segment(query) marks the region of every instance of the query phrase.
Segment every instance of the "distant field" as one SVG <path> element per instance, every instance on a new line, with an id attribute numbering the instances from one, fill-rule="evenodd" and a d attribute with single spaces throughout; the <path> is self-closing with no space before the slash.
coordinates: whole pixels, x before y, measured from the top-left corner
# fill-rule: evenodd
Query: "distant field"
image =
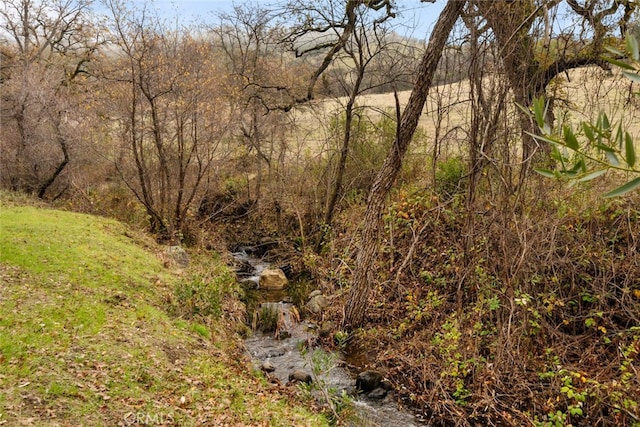
<path id="1" fill-rule="evenodd" d="M 557 120 L 567 119 L 577 127 L 580 121 L 593 119 L 603 110 L 616 125 L 621 119 L 624 126 L 638 139 L 640 131 L 640 97 L 631 95 L 633 91 L 637 92 L 639 87 L 632 88 L 630 81 L 619 73 L 611 73 L 596 67 L 588 67 L 574 70 L 558 78 L 560 83 L 553 91 L 555 98 L 555 114 Z M 457 143 L 463 143 L 461 137 L 469 126 L 471 115 L 470 84 L 468 79 L 457 83 L 433 87 L 430 93 L 419 125 L 425 132 L 428 138 L 435 138 L 438 121 L 440 124 L 439 136 L 446 134 L 449 130 L 457 128 L 461 131 L 453 134 Z M 307 147 L 325 147 L 325 143 L 329 139 L 328 118 L 344 110 L 345 98 L 317 101 L 312 105 L 294 113 L 299 142 Z M 364 95 L 357 102 L 374 120 L 384 112 L 394 114 L 394 97 L 392 93 Z M 484 78 L 483 89 L 488 99 L 495 99 L 500 96 L 501 90 L 490 78 Z M 404 91 L 397 94 L 402 108 L 408 102 L 410 91 Z M 515 105 L 510 100 L 507 104 L 509 115 L 515 112 Z M 441 112 L 439 121 L 437 111 Z M 497 94 L 492 98 L 491 93 Z"/>

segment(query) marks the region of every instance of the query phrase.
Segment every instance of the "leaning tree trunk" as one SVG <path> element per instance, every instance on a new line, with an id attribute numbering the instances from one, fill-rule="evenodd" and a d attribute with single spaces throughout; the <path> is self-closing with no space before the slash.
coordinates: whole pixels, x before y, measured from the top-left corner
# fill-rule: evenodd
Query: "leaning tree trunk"
<path id="1" fill-rule="evenodd" d="M 401 117 L 394 143 L 378 174 L 375 179 L 369 194 L 368 203 L 364 217 L 360 248 L 357 255 L 353 283 L 346 303 L 344 324 L 347 329 L 357 328 L 364 323 L 370 287 L 372 280 L 371 273 L 378 250 L 378 232 L 386 199 L 402 166 L 403 159 L 416 128 L 426 100 L 437 66 L 450 33 L 466 2 L 462 0 L 449 0 L 439 17 L 431 34 L 428 46 L 419 68 L 417 78 L 408 103 Z"/>
<path id="2" fill-rule="evenodd" d="M 40 187 L 38 193 L 38 197 L 43 200 L 47 191 L 53 184 L 56 180 L 62 173 L 68 164 L 70 159 L 69 154 L 69 148 L 66 140 L 59 130 L 57 130 L 57 134 L 58 134 L 56 138 L 63 154 L 63 159 L 59 162 L 57 167 L 53 173 L 44 181 Z"/>

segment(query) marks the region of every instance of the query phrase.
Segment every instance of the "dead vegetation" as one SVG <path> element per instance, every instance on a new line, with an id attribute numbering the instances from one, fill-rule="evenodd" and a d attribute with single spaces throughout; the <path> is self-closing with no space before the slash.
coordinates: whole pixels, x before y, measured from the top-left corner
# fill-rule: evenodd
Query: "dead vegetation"
<path id="1" fill-rule="evenodd" d="M 384 370 L 409 404 L 425 415 L 432 425 L 635 425 L 639 414 L 640 378 L 636 369 L 640 347 L 640 259 L 637 252 L 639 214 L 636 208 L 637 200 L 596 202 L 559 189 L 551 198 L 528 205 L 525 212 L 506 214 L 496 207 L 480 213 L 467 211 L 461 202 L 444 202 L 436 195 L 401 191 L 394 196 L 374 277 L 375 294 L 370 299 L 370 323 L 357 333 L 352 345 L 365 350 L 368 365 Z M 336 256 L 328 269 L 340 272 L 334 280 L 324 284 L 339 292 L 349 280 L 348 258 Z M 336 240 L 336 255 L 353 249 L 349 240 Z M 342 315 L 338 310 L 332 314 L 338 322 Z"/>

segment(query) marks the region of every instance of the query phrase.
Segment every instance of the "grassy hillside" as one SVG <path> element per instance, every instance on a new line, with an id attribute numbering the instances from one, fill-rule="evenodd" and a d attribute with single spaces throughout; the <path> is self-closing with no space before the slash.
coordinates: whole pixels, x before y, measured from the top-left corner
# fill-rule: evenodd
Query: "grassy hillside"
<path id="1" fill-rule="evenodd" d="M 131 425 L 137 423 L 174 425 L 323 425 L 324 419 L 291 402 L 290 398 L 248 371 L 235 337 L 226 331 L 233 330 L 233 324 L 222 315 L 234 286 L 233 278 L 219 260 L 207 260 L 213 266 L 194 265 L 186 272 L 173 272 L 164 267 L 153 240 L 112 220 L 52 210 L 23 203 L 6 194 L 0 194 L 0 425 Z M 194 309 L 181 306 L 194 283 L 202 285 L 205 280 L 215 308 L 206 317 L 186 316 Z"/>

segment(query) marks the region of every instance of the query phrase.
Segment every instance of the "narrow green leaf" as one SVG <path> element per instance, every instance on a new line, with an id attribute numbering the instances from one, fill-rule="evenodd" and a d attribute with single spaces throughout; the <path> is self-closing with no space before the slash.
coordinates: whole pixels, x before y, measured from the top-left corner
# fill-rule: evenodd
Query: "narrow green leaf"
<path id="1" fill-rule="evenodd" d="M 577 174 L 578 171 L 581 170 L 581 166 L 580 161 L 578 161 L 568 170 L 566 172 L 574 175 Z"/>
<path id="2" fill-rule="evenodd" d="M 578 182 L 587 182 L 592 180 L 602 175 L 607 172 L 607 169 L 602 169 L 590 173 L 578 179 Z"/>
<path id="3" fill-rule="evenodd" d="M 633 82 L 640 83 L 640 74 L 631 72 L 626 70 L 624 70 L 623 73 L 626 77 L 633 81 Z"/>
<path id="4" fill-rule="evenodd" d="M 535 98 L 533 106 L 534 108 L 534 114 L 537 124 L 540 129 L 544 129 L 545 121 L 544 119 L 546 111 L 544 98 L 542 97 Z"/>
<path id="5" fill-rule="evenodd" d="M 575 135 L 570 127 L 565 125 L 564 128 L 564 139 L 567 147 L 571 149 L 576 151 L 580 149 L 579 144 L 575 136 Z"/>
<path id="6" fill-rule="evenodd" d="M 592 142 L 593 142 L 595 138 L 594 133 L 592 127 L 589 123 L 585 122 L 583 122 L 582 125 L 585 136 Z"/>
<path id="7" fill-rule="evenodd" d="M 623 185 L 609 192 L 604 195 L 605 198 L 610 198 L 619 196 L 635 189 L 640 186 L 640 177 L 638 177 L 630 181 Z"/>
<path id="8" fill-rule="evenodd" d="M 610 46 L 608 46 L 604 49 L 616 56 L 618 56 L 620 57 L 625 55 L 624 52 L 620 51 L 620 50 Z"/>
<path id="9" fill-rule="evenodd" d="M 634 70 L 633 66 L 625 62 L 609 57 L 603 57 L 603 59 L 612 64 L 624 70 Z M 622 52 L 619 56 L 623 56 Z"/>
<path id="10" fill-rule="evenodd" d="M 612 148 L 604 144 L 598 143 L 594 144 L 594 146 L 598 149 L 605 152 L 615 153 L 615 150 Z"/>
<path id="11" fill-rule="evenodd" d="M 602 117 L 602 130 L 604 131 L 608 131 L 610 128 L 610 122 L 606 113 L 601 113 Z"/>
<path id="12" fill-rule="evenodd" d="M 636 159 L 635 147 L 633 139 L 629 132 L 625 132 L 625 147 L 626 161 L 629 167 L 631 168 L 635 167 Z"/>
<path id="13" fill-rule="evenodd" d="M 640 48 L 638 42 L 638 40 L 632 34 L 628 33 L 626 37 L 626 45 L 627 49 L 631 56 L 631 58 L 637 61 L 640 60 Z"/>
<path id="14" fill-rule="evenodd" d="M 585 171 L 586 173 L 586 165 L 584 159 L 585 158 L 580 158 L 569 171 L 566 172 L 573 174 L 571 175 L 576 175 L 580 172 L 584 173 Z"/>
<path id="15" fill-rule="evenodd" d="M 604 114 L 600 113 L 597 118 L 594 129 L 598 136 L 598 140 L 599 144 L 601 142 L 601 138 L 604 136 L 603 131 L 603 115 Z"/>
<path id="16" fill-rule="evenodd" d="M 617 144 L 619 150 L 621 151 L 623 147 L 624 142 L 623 138 L 623 134 L 622 127 L 621 123 L 620 123 L 617 128 L 615 140 Z"/>
<path id="17" fill-rule="evenodd" d="M 557 176 L 558 175 L 554 172 L 546 169 L 540 169 L 536 168 L 535 171 L 536 172 L 541 175 L 548 178 L 556 178 Z"/>
<path id="18" fill-rule="evenodd" d="M 615 153 L 614 152 L 606 151 L 605 154 L 610 164 L 615 167 L 619 166 L 619 161 Z"/>

